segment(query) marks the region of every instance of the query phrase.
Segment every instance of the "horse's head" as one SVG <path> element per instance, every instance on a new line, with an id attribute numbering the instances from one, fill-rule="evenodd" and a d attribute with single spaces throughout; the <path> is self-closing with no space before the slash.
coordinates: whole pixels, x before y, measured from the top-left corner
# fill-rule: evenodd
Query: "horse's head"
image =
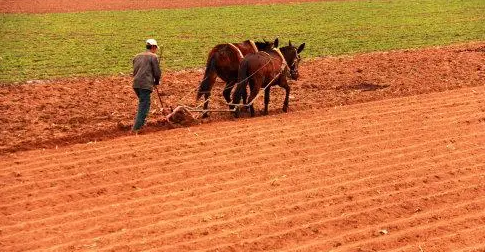
<path id="1" fill-rule="evenodd" d="M 256 48 L 257 46 L 258 51 L 268 51 L 278 47 L 279 41 L 277 37 L 274 42 L 269 42 L 265 40 L 262 41 L 264 42 L 258 42 L 260 41 L 255 42 Z"/>
<path id="2" fill-rule="evenodd" d="M 284 57 L 288 65 L 290 72 L 291 77 L 293 80 L 297 80 L 299 76 L 299 70 L 298 72 L 299 63 L 301 59 L 300 54 L 304 49 L 305 47 L 305 43 L 302 44 L 297 48 L 292 45 L 290 40 L 288 47 L 287 46 L 280 48 L 280 50 Z"/>

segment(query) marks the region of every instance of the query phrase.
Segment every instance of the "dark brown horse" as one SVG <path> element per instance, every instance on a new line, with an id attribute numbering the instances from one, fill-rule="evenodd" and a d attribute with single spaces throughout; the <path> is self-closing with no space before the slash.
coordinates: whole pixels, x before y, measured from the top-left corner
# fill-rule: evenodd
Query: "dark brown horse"
<path id="1" fill-rule="evenodd" d="M 243 103 L 250 108 L 251 117 L 255 115 L 253 103 L 261 88 L 264 88 L 264 102 L 265 106 L 264 110 L 264 114 L 268 114 L 268 106 L 270 99 L 270 87 L 276 85 L 285 89 L 286 94 L 283 106 L 283 111 L 288 112 L 290 87 L 287 81 L 287 74 L 294 80 L 297 80 L 299 76 L 298 67 L 301 59 L 299 54 L 304 50 L 305 43 L 301 44 L 298 48 L 294 47 L 289 41 L 289 45 L 278 49 L 274 49 L 267 51 L 261 51 L 257 53 L 246 56 L 241 63 L 239 68 L 237 85 L 233 95 L 233 104 L 239 104 L 242 97 L 246 95 L 246 87 L 249 82 L 250 89 L 249 104 Z M 239 117 L 239 109 L 236 109 L 235 116 Z"/>
<path id="2" fill-rule="evenodd" d="M 210 51 L 206 65 L 206 68 L 203 80 L 200 83 L 196 99 L 199 100 L 203 94 L 204 95 L 205 101 L 204 106 L 204 110 L 208 109 L 209 98 L 211 94 L 211 91 L 217 77 L 220 77 L 226 84 L 222 94 L 228 104 L 231 100 L 231 92 L 237 80 L 239 65 L 242 60 L 246 55 L 257 52 L 261 50 L 269 50 L 278 45 L 278 38 L 273 42 L 254 42 L 247 40 L 241 43 L 236 43 L 220 44 L 216 46 Z M 207 116 L 206 112 L 203 117 Z"/>

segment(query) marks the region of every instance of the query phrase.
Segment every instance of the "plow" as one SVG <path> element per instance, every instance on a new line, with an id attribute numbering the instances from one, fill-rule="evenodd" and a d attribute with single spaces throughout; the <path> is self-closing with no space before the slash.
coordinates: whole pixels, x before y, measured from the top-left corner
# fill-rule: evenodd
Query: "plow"
<path id="1" fill-rule="evenodd" d="M 202 116 L 208 113 L 232 113 L 236 111 L 236 105 L 234 109 L 203 109 L 202 107 L 208 100 L 203 101 L 202 103 L 196 106 L 190 106 L 182 104 L 178 104 L 175 108 L 167 105 L 162 101 L 160 93 L 157 87 L 155 86 L 156 91 L 159 104 L 159 110 L 163 116 L 162 120 L 170 123 L 183 124 L 183 125 L 196 123 Z M 240 104 L 237 106 L 245 106 L 247 105 Z"/>

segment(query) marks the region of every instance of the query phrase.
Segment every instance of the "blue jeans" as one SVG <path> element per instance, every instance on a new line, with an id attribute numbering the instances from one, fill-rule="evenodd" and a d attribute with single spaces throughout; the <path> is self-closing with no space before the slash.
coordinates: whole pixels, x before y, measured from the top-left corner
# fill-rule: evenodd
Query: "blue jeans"
<path id="1" fill-rule="evenodd" d="M 133 127 L 133 130 L 138 130 L 145 124 L 145 120 L 148 114 L 150 107 L 150 95 L 152 91 L 146 89 L 134 88 L 134 90 L 139 100 L 138 109 L 137 113 Z"/>

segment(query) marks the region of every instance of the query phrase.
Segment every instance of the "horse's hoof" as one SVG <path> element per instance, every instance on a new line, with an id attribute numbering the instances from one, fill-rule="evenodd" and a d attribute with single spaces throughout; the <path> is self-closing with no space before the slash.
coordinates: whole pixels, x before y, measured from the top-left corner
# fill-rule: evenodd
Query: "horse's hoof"
<path id="1" fill-rule="evenodd" d="M 283 108 L 283 112 L 286 112 L 284 113 L 288 112 L 288 106 L 284 106 Z"/>
<path id="2" fill-rule="evenodd" d="M 202 118 L 209 118 L 209 114 L 207 113 L 203 113 L 202 116 Z"/>
<path id="3" fill-rule="evenodd" d="M 237 109 L 236 107 L 234 111 L 233 114 L 234 112 L 234 117 L 237 118 L 241 117 L 240 116 L 240 110 L 237 106 Z"/>

